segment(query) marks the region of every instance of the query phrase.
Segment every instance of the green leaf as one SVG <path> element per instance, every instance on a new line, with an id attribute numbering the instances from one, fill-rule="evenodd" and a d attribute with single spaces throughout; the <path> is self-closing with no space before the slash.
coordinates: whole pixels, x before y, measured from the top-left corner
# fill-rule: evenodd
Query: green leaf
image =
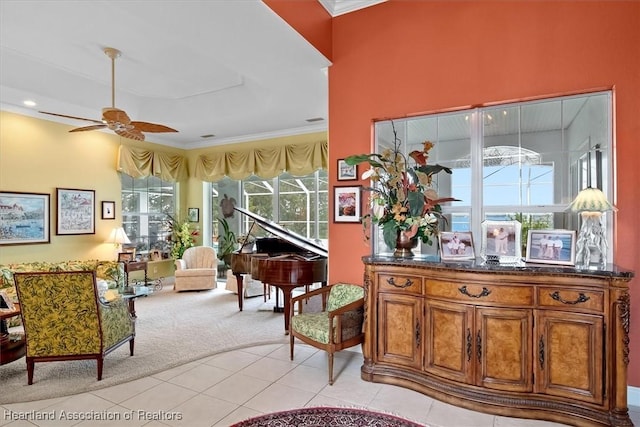
<path id="1" fill-rule="evenodd" d="M 398 229 L 394 221 L 390 221 L 382 224 L 383 230 L 383 238 L 385 242 L 389 249 L 395 249 L 398 233 Z"/>

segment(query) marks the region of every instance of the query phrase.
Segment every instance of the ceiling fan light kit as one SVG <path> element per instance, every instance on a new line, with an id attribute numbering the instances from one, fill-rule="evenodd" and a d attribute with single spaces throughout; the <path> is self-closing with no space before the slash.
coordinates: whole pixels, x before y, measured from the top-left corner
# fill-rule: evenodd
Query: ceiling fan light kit
<path id="1" fill-rule="evenodd" d="M 115 107 L 115 59 L 122 55 L 118 49 L 106 47 L 102 50 L 111 60 L 111 107 L 104 107 L 102 110 L 102 120 L 97 120 L 42 111 L 40 113 L 61 117 L 91 122 L 97 124 L 72 129 L 68 132 L 77 132 L 88 131 L 107 128 L 111 130 L 122 137 L 139 141 L 145 140 L 145 136 L 143 132 L 152 133 L 156 133 L 179 132 L 176 130 L 164 125 L 139 121 L 132 121 L 124 110 L 119 109 Z"/>

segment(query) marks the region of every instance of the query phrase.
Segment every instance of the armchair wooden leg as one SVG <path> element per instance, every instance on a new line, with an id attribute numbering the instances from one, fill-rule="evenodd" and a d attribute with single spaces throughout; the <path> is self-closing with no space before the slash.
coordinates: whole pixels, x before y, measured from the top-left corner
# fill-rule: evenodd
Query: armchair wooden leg
<path id="1" fill-rule="evenodd" d="M 102 355 L 97 358 L 97 380 L 99 381 L 102 379 L 103 363 L 104 358 Z"/>
<path id="2" fill-rule="evenodd" d="M 27 365 L 28 379 L 28 385 L 32 385 L 33 381 L 34 371 L 34 362 L 32 358 L 27 358 L 26 361 Z"/>
<path id="3" fill-rule="evenodd" d="M 333 385 L 333 366 L 334 356 L 333 352 L 329 352 L 328 356 L 328 360 L 329 380 L 329 385 Z"/>

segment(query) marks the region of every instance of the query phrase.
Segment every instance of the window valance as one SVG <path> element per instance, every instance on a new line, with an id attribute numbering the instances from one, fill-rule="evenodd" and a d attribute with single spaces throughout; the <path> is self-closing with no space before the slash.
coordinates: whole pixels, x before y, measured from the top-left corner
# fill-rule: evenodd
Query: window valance
<path id="1" fill-rule="evenodd" d="M 188 171 L 186 158 L 180 155 L 133 148 L 127 146 L 121 145 L 118 152 L 118 157 L 117 170 L 135 178 L 150 176 L 155 176 L 167 181 L 180 181 L 188 178 Z"/>
<path id="2" fill-rule="evenodd" d="M 241 180 L 253 174 L 262 178 L 273 178 L 285 172 L 298 176 L 307 175 L 319 169 L 327 169 L 328 161 L 328 145 L 326 141 L 312 143 L 284 145 L 276 147 L 258 148 L 225 152 L 204 154 L 197 158 L 195 168 L 195 177 L 208 182 L 215 182 L 226 176 L 233 179 Z"/>

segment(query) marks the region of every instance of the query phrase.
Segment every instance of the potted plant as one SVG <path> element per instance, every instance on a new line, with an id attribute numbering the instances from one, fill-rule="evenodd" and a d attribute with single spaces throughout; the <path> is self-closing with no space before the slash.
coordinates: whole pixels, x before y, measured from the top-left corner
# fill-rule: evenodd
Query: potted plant
<path id="1" fill-rule="evenodd" d="M 218 259 L 224 262 L 226 268 L 230 267 L 231 254 L 236 250 L 237 241 L 237 237 L 234 231 L 230 229 L 228 221 L 224 218 L 218 217 L 219 224 L 222 226 L 223 232 L 218 239 L 218 251 L 217 255 Z"/>

